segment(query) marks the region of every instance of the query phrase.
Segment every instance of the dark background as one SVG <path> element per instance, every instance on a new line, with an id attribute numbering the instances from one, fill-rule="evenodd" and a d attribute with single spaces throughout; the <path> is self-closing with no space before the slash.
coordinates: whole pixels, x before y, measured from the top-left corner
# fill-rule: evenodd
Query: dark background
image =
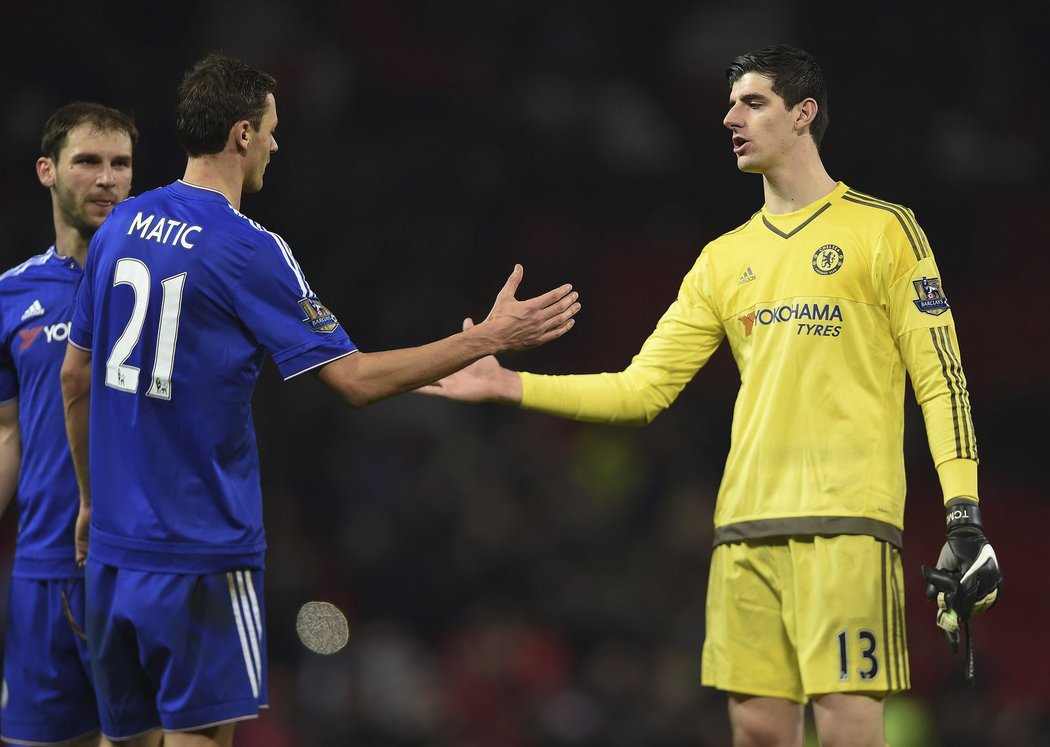
<path id="1" fill-rule="evenodd" d="M 822 152 L 831 175 L 857 189 L 912 208 L 930 238 L 955 315 L 981 452 L 981 507 L 1007 579 L 1002 602 L 974 625 L 978 684 L 967 688 L 923 598 L 919 564 L 934 561 L 943 539 L 941 499 L 918 408 L 908 394 L 909 489 L 905 552 L 913 692 L 888 703 L 890 742 L 900 745 L 1044 745 L 1050 743 L 1050 660 L 1041 627 L 1049 612 L 1039 548 L 1047 527 L 1043 456 L 1048 404 L 1046 335 L 1048 46 L 1045 2 L 864 4 L 761 0 L 744 3 L 514 0 L 206 3 L 0 4 L 0 262 L 5 268 L 45 249 L 53 239 L 49 198 L 33 174 L 42 123 L 53 109 L 71 99 L 97 100 L 134 113 L 143 136 L 135 155 L 134 194 L 181 177 L 185 159 L 173 136 L 174 92 L 184 70 L 207 51 L 223 50 L 277 76 L 278 146 L 261 194 L 246 196 L 241 209 L 289 241 L 314 288 L 364 351 L 414 345 L 454 332 L 465 315 L 483 318 L 515 261 L 526 266 L 522 297 L 572 281 L 584 307 L 571 334 L 546 347 L 504 359 L 509 366 L 550 373 L 620 370 L 640 347 L 704 243 L 744 222 L 762 203 L 760 179 L 737 172 L 722 119 L 728 106 L 724 68 L 737 53 L 778 41 L 808 48 L 823 65 L 829 82 L 831 123 Z M 724 696 L 698 686 L 713 502 L 726 451 L 738 375 L 724 347 L 671 408 L 644 430 L 589 426 L 493 406 L 469 406 L 410 395 L 355 412 L 310 376 L 285 385 L 269 363 L 255 398 L 270 546 L 266 582 L 271 710 L 237 729 L 239 746 L 330 745 L 727 745 Z M 306 652 L 293 633 L 297 609 L 310 599 L 328 599 L 348 612 L 351 644 L 330 658 Z M 4 579 L 8 577 L 15 522 L 3 521 Z"/>

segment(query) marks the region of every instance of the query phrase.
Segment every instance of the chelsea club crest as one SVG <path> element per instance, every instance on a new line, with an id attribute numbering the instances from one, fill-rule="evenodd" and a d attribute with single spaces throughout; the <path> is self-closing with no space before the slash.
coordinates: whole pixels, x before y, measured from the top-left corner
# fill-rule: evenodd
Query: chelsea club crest
<path id="1" fill-rule="evenodd" d="M 814 271 L 821 275 L 830 275 L 838 271 L 842 265 L 844 260 L 844 255 L 841 248 L 833 244 L 828 244 L 819 248 L 814 254 L 812 260 L 812 267 Z"/>

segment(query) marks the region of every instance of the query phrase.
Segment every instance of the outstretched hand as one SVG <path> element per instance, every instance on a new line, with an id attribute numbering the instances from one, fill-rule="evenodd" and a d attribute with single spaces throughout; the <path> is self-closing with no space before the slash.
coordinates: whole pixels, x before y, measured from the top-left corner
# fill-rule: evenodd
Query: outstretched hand
<path id="1" fill-rule="evenodd" d="M 581 309 L 577 294 L 569 283 L 530 299 L 519 301 L 515 295 L 523 277 L 523 266 L 516 264 L 506 283 L 497 295 L 493 306 L 488 315 L 478 326 L 486 328 L 486 333 L 492 337 L 499 351 L 521 351 L 547 343 L 565 334 L 574 324 L 573 316 Z"/>
<path id="2" fill-rule="evenodd" d="M 521 402 L 521 389 L 520 380 L 516 373 L 503 367 L 493 354 L 479 359 L 470 365 L 431 384 L 418 388 L 418 392 L 466 402 L 504 401 L 516 404 Z M 472 319 L 468 317 L 463 322 L 463 331 L 475 327 Z"/>

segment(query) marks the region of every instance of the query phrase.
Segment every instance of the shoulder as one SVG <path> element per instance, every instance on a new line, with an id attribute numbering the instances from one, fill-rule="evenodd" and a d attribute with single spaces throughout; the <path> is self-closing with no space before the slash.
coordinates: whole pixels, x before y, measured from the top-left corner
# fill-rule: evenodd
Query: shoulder
<path id="1" fill-rule="evenodd" d="M 43 275 L 51 274 L 57 268 L 63 265 L 69 259 L 59 255 L 52 246 L 46 252 L 34 256 L 0 274 L 0 287 L 7 288 L 25 283 L 32 282 Z"/>
<path id="2" fill-rule="evenodd" d="M 230 225 L 232 229 L 240 232 L 246 240 L 260 247 L 274 248 L 279 249 L 288 247 L 287 242 L 278 234 L 269 230 L 259 222 L 241 213 L 230 205 L 228 209 L 231 216 Z"/>
<path id="3" fill-rule="evenodd" d="M 861 220 L 892 229 L 911 229 L 917 225 L 914 211 L 904 205 L 875 197 L 849 187 L 841 197 L 843 206 L 856 216 L 856 220 Z"/>
<path id="4" fill-rule="evenodd" d="M 761 210 L 754 213 L 742 224 L 722 234 L 708 243 L 701 252 L 701 257 L 705 256 L 709 259 L 716 259 L 733 251 L 752 240 L 755 226 L 761 222 Z"/>
<path id="5" fill-rule="evenodd" d="M 709 246 L 728 243 L 748 233 L 749 231 L 761 217 L 761 209 L 753 213 L 745 222 L 734 228 L 722 234 L 710 243 Z"/>
<path id="6" fill-rule="evenodd" d="M 920 226 L 912 209 L 900 204 L 880 199 L 853 189 L 847 189 L 842 198 L 842 205 L 847 208 L 848 222 L 852 228 L 887 240 L 901 252 L 914 254 L 916 259 L 928 256 L 930 251 L 926 237 Z"/>

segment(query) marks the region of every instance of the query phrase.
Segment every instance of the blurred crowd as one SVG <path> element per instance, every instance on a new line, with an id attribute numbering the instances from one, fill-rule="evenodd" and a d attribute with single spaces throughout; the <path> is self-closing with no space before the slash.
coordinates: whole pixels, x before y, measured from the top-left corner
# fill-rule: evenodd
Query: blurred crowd
<path id="1" fill-rule="evenodd" d="M 1047 169 L 1044 4 L 895 3 L 855 10 L 824 2 L 757 0 L 744 7 L 702 2 L 528 2 L 524 0 L 257 1 L 249 14 L 226 0 L 182 3 L 169 17 L 148 19 L 138 6 L 64 8 L 58 23 L 45 7 L 19 7 L 0 31 L 6 104 L 0 114 L 0 256 L 7 268 L 50 243 L 48 201 L 33 172 L 41 124 L 52 109 L 72 98 L 94 99 L 135 112 L 142 138 L 135 156 L 134 194 L 180 177 L 183 161 L 172 132 L 173 93 L 184 69 L 205 51 L 221 49 L 277 76 L 278 144 L 262 193 L 245 198 L 242 210 L 288 240 L 313 287 L 363 350 L 417 344 L 457 330 L 465 316 L 481 318 L 515 261 L 525 265 L 524 295 L 572 281 L 584 302 L 575 330 L 554 344 L 506 359 L 509 366 L 554 374 L 623 368 L 667 306 L 704 243 L 744 222 L 762 203 L 758 178 L 737 174 L 725 128 L 725 66 L 739 51 L 780 41 L 814 52 L 829 77 L 831 123 L 823 150 L 831 174 L 859 190 L 913 207 L 934 248 L 957 323 L 981 451 L 984 518 L 1007 578 L 1001 603 L 973 626 L 978 685 L 968 688 L 925 600 L 918 565 L 934 561 L 942 540 L 940 496 L 917 407 L 910 401 L 906 448 L 911 482 L 904 552 L 913 693 L 890 700 L 887 735 L 894 747 L 1025 747 L 1050 744 L 1050 682 L 1035 626 L 1049 612 L 1033 552 L 1048 515 L 1039 448 L 1048 413 L 1048 349 L 1038 343 L 1046 311 Z M 240 747 L 389 746 L 517 747 L 547 745 L 676 747 L 728 744 L 725 697 L 698 685 L 713 502 L 725 454 L 738 374 L 724 348 L 669 410 L 643 431 L 587 426 L 484 405 L 467 406 L 411 395 L 353 412 L 310 377 L 285 385 L 269 365 L 254 400 L 266 500 L 270 712 L 237 728 Z M 348 613 L 349 646 L 328 658 L 304 650 L 293 632 L 297 608 L 310 599 L 328 600 Z M 10 517 L 3 521 L 2 583 L 10 577 Z"/>

